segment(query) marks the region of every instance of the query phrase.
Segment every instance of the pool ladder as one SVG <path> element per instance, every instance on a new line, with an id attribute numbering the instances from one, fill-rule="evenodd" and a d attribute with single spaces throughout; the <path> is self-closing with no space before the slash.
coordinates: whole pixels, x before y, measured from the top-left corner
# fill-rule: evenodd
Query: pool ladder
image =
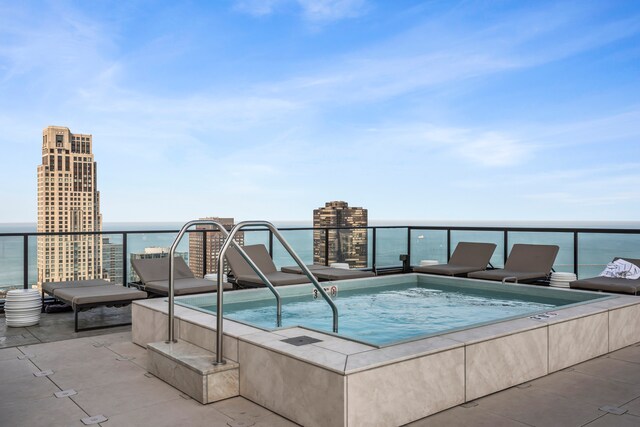
<path id="1" fill-rule="evenodd" d="M 274 225 L 267 221 L 246 221 L 238 223 L 228 232 L 224 226 L 217 221 L 209 220 L 193 220 L 185 224 L 179 232 L 170 249 L 168 307 L 168 342 L 176 342 L 174 320 L 174 258 L 176 249 L 187 230 L 194 225 L 214 225 L 223 235 L 225 240 L 220 250 L 217 263 L 218 269 L 217 279 L 216 346 L 216 358 L 214 365 L 227 363 L 223 357 L 223 281 L 224 257 L 230 246 L 234 247 L 275 296 L 276 300 L 277 316 L 276 320 L 277 326 L 281 326 L 282 311 L 280 294 L 260 269 L 233 238 L 242 229 L 248 227 L 265 227 L 275 236 L 332 309 L 333 319 L 333 332 L 338 333 L 338 312 L 337 307 L 312 273 L 291 247 Z"/>

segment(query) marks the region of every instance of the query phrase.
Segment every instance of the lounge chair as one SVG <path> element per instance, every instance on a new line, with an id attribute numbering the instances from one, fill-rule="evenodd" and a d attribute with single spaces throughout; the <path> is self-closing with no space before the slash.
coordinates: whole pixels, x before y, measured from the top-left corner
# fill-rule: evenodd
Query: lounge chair
<path id="1" fill-rule="evenodd" d="M 129 305 L 134 300 L 147 298 L 146 292 L 117 285 L 102 279 L 97 279 L 93 280 L 72 281 L 64 282 L 47 282 L 42 285 L 43 310 L 44 308 L 44 297 L 45 293 L 67 304 L 73 308 L 75 321 L 75 332 L 119 326 L 130 325 L 131 323 L 124 323 L 90 327 L 80 329 L 78 326 L 78 316 L 79 312 L 100 306 L 117 307 L 121 307 Z"/>
<path id="2" fill-rule="evenodd" d="M 529 283 L 534 281 L 547 279 L 551 272 L 556 257 L 559 250 L 559 246 L 553 245 L 514 244 L 505 264 L 504 269 L 496 269 L 469 273 L 467 277 L 471 278 L 489 280 L 522 282 Z"/>
<path id="3" fill-rule="evenodd" d="M 608 277 L 599 276 L 596 277 L 578 280 L 570 283 L 570 288 L 577 289 L 588 290 L 639 295 L 640 293 L 640 279 L 631 279 Z M 640 259 L 623 258 L 617 257 L 613 261 L 621 259 L 640 267 Z"/>
<path id="4" fill-rule="evenodd" d="M 497 244 L 489 243 L 459 242 L 449 260 L 448 264 L 413 267 L 413 272 L 452 276 L 465 276 L 469 273 L 473 272 L 486 270 Z"/>
<path id="5" fill-rule="evenodd" d="M 374 277 L 376 273 L 355 269 L 344 269 L 321 265 L 312 264 L 314 265 L 307 265 L 307 267 L 316 278 L 321 281 L 333 281 L 362 278 Z M 280 268 L 282 272 L 296 274 L 304 274 L 302 270 L 299 266 L 289 266 Z"/>
<path id="6" fill-rule="evenodd" d="M 142 259 L 133 259 L 131 265 L 140 278 L 140 283 L 134 285 L 143 290 L 156 295 L 163 296 L 167 296 L 169 291 L 169 257 L 162 258 Z M 183 258 L 179 257 L 174 257 L 174 295 L 177 296 L 204 293 L 217 292 L 217 282 L 195 277 Z M 232 285 L 228 283 L 224 283 L 224 290 L 233 289 Z"/>
<path id="7" fill-rule="evenodd" d="M 309 283 L 309 279 L 304 275 L 289 273 L 278 271 L 265 246 L 261 244 L 244 246 L 242 248 L 270 282 L 274 286 L 281 286 L 306 283 Z M 236 281 L 236 285 L 243 286 L 254 287 L 265 286 L 264 282 L 254 271 L 237 250 L 232 245 L 225 255 Z"/>

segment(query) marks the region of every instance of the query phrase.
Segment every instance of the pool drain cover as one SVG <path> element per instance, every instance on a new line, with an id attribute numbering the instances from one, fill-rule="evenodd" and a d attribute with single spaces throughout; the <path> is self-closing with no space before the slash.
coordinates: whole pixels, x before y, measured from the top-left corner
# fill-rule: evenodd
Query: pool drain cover
<path id="1" fill-rule="evenodd" d="M 299 336 L 297 337 L 293 337 L 286 339 L 280 340 L 283 342 L 293 345 L 297 346 L 301 346 L 315 343 L 323 341 L 321 340 L 307 336 Z"/>

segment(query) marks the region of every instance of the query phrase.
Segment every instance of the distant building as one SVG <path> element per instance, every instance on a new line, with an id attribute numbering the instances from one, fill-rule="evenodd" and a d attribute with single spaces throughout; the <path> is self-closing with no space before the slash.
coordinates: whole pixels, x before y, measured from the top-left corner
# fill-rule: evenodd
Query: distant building
<path id="1" fill-rule="evenodd" d="M 224 236 L 218 231 L 204 232 L 193 232 L 189 233 L 189 265 L 195 276 L 203 278 L 206 273 L 217 273 L 217 262 L 221 248 L 224 242 Z M 208 217 L 199 219 L 204 220 L 210 220 L 218 222 L 224 226 L 228 231 L 235 225 L 234 218 Z M 239 245 L 244 245 L 244 232 L 240 231 L 236 235 L 234 239 Z M 212 230 L 215 228 L 211 225 L 197 225 L 195 230 Z M 206 251 L 206 272 L 205 272 L 203 259 Z M 225 271 L 228 271 L 228 269 L 225 262 Z"/>
<path id="2" fill-rule="evenodd" d="M 102 217 L 100 213 L 100 200 L 97 188 L 97 166 L 92 153 L 92 136 L 87 134 L 72 134 L 67 127 L 49 126 L 42 131 L 42 162 L 37 168 L 38 193 L 37 220 L 37 231 L 43 233 L 76 232 L 98 232 L 102 230 Z M 103 273 L 101 264 L 102 248 L 102 240 L 99 234 L 93 235 L 43 236 L 37 237 L 37 282 L 39 286 L 44 282 L 94 279 L 101 278 Z"/>
<path id="3" fill-rule="evenodd" d="M 366 268 L 368 264 L 368 230 L 364 228 L 353 228 L 355 229 L 328 230 L 328 261 L 326 257 L 326 230 L 313 230 L 314 252 L 314 264 L 330 264 L 334 262 L 346 262 L 353 268 Z M 332 201 L 326 203 L 324 207 L 313 210 L 313 228 L 324 227 L 368 227 L 368 210 L 360 207 L 349 207 L 347 202 L 341 201 Z"/>
<path id="4" fill-rule="evenodd" d="M 117 284 L 123 284 L 123 244 L 110 242 L 110 238 L 102 238 L 102 254 L 103 276 L 104 279 Z"/>
<path id="5" fill-rule="evenodd" d="M 130 253 L 130 260 L 139 259 L 149 259 L 164 258 L 169 256 L 170 251 L 170 247 L 148 247 L 144 249 L 144 252 L 138 253 Z M 129 276 L 129 282 L 136 282 L 140 280 L 134 269 L 130 267 Z M 175 256 L 181 257 L 188 262 L 189 257 L 188 253 L 184 252 L 175 252 Z"/>

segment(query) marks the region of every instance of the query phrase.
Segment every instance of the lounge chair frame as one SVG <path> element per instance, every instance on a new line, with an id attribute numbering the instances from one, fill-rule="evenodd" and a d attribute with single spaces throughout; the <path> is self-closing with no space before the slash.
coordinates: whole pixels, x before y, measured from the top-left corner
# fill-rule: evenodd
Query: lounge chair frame
<path id="1" fill-rule="evenodd" d="M 79 328 L 79 312 L 88 310 L 102 306 L 124 307 L 131 304 L 133 300 L 121 300 L 97 302 L 82 304 L 74 304 L 59 297 L 52 292 L 42 289 L 41 296 L 42 306 L 41 311 L 45 312 L 45 294 L 50 296 L 55 299 L 63 302 L 71 307 L 74 312 L 74 331 L 77 332 L 111 328 L 131 325 L 131 322 L 104 325 Z M 116 286 L 114 285 L 103 285 L 106 286 Z"/>

